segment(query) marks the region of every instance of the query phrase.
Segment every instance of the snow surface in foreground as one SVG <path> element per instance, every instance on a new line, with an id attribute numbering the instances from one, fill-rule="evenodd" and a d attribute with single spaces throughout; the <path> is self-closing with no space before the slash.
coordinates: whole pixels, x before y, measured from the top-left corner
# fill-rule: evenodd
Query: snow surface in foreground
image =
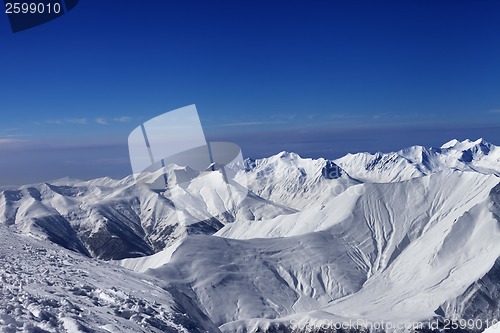
<path id="1" fill-rule="evenodd" d="M 163 332 L 218 332 L 217 327 L 198 309 L 178 293 L 175 298 L 167 291 L 159 287 L 160 282 L 149 276 L 137 274 L 125 269 L 83 256 L 46 242 L 36 240 L 28 236 L 16 234 L 0 226 L 0 332 L 63 332 L 74 333 L 81 332 L 112 333 Z"/>

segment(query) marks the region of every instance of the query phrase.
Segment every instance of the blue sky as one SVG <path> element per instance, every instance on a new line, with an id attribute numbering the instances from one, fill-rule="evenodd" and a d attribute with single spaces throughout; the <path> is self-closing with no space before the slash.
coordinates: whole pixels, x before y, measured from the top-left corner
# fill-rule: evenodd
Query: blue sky
<path id="1" fill-rule="evenodd" d="M 122 177 L 130 173 L 126 143 L 129 132 L 144 121 L 169 110 L 195 103 L 209 140 L 233 141 L 241 145 L 245 156 L 260 157 L 291 149 L 304 156 L 336 158 L 348 152 L 392 150 L 415 144 L 438 146 L 455 137 L 460 139 L 481 137 L 500 145 L 500 1 L 150 1 L 142 3 L 135 1 L 106 2 L 95 0 L 82 0 L 73 10 L 52 22 L 15 34 L 11 33 L 6 15 L 0 14 L 0 153 L 0 184 L 15 184 L 53 179 L 68 176 L 85 179 L 100 176 Z"/>

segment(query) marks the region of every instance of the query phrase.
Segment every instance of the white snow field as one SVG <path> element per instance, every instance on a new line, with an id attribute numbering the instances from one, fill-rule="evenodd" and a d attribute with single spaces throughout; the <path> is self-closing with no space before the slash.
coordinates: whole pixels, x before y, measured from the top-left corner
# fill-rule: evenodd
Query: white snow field
<path id="1" fill-rule="evenodd" d="M 132 176 L 119 181 L 106 178 L 87 181 L 64 179 L 50 183 L 0 188 L 1 266 L 3 295 L 0 300 L 0 331 L 65 332 L 154 332 L 158 331 L 215 332 L 299 332 L 345 321 L 385 322 L 395 323 L 462 318 L 500 319 L 500 178 L 500 148 L 480 139 L 475 141 L 450 141 L 438 149 L 415 146 L 394 153 L 350 154 L 334 161 L 302 158 L 297 154 L 284 152 L 265 159 L 246 161 L 245 169 L 236 177 L 244 177 L 250 190 L 247 198 L 235 209 L 217 189 L 222 180 L 214 176 L 207 182 L 195 181 L 181 192 L 182 202 L 173 202 L 169 197 L 134 183 Z M 177 221 L 179 211 L 200 222 L 188 225 Z M 191 170 L 172 165 L 167 173 L 172 177 Z M 29 306 L 25 298 L 33 300 L 37 306 Z M 81 311 L 69 309 L 66 300 Z"/>
<path id="2" fill-rule="evenodd" d="M 149 276 L 134 273 L 126 269 L 84 256 L 48 242 L 41 241 L 25 235 L 15 233 L 0 225 L 0 332 L 30 332 L 34 333 L 49 332 L 111 332 L 115 333 L 128 332 L 211 332 L 219 330 L 189 299 L 180 292 L 168 291 L 159 287 L 160 282 Z"/>

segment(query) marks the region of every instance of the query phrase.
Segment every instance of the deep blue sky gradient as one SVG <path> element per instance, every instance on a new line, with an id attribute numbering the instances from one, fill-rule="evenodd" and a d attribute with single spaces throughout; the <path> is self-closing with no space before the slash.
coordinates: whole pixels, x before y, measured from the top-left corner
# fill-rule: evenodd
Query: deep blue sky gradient
<path id="1" fill-rule="evenodd" d="M 160 1 L 115 1 L 81 0 L 77 7 L 59 19 L 29 30 L 14 34 L 10 32 L 6 15 L 0 13 L 0 135 L 0 184 L 33 182 L 68 176 L 80 178 L 103 176 L 122 177 L 130 172 L 126 143 L 129 132 L 144 121 L 169 110 L 196 103 L 208 139 L 231 141 L 241 144 L 245 156 L 262 157 L 284 150 L 293 150 L 304 156 L 336 158 L 348 152 L 396 150 L 414 144 L 438 146 L 452 138 L 483 138 L 500 145 L 500 1 Z"/>

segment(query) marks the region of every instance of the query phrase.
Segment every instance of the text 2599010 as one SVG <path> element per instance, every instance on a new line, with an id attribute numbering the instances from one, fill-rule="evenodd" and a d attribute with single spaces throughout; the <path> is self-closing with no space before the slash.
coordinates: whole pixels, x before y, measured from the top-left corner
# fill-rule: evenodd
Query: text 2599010
<path id="1" fill-rule="evenodd" d="M 62 11 L 61 4 L 57 2 L 51 3 L 22 2 L 6 2 L 5 5 L 5 13 L 8 14 L 57 14 Z"/>

